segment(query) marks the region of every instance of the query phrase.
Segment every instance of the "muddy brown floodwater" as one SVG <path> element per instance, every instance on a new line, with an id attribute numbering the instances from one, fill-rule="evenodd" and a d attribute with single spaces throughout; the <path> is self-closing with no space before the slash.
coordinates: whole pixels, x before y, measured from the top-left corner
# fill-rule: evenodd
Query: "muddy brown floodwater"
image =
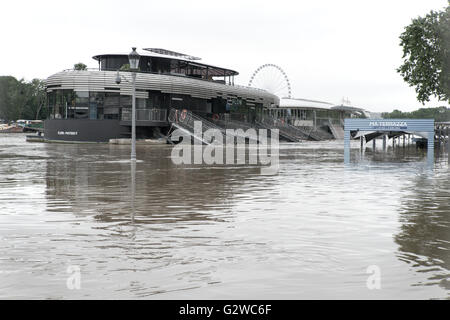
<path id="1" fill-rule="evenodd" d="M 280 145 L 280 170 L 278 175 L 262 176 L 256 167 L 231 167 L 174 165 L 170 158 L 171 146 L 137 146 L 138 161 L 134 171 L 129 162 L 129 146 L 107 145 L 26 143 L 24 134 L 1 134 L 0 139 L 0 299 L 114 299 L 118 298 L 171 299 L 351 299 L 431 299 L 450 299 L 450 173 L 446 158 L 437 156 L 434 168 L 426 167 L 426 153 L 413 147 L 374 153 L 369 149 L 361 156 L 357 149 L 352 150 L 352 163 L 345 167 L 343 161 L 343 142 L 311 142 Z M 77 269 L 79 289 L 67 284 Z M 368 286 L 376 269 L 379 289 Z"/>

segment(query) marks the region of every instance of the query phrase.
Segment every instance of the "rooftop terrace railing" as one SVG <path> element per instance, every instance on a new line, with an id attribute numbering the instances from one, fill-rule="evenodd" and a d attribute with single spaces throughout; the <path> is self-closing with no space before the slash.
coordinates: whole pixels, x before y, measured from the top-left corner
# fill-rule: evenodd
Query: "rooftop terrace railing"
<path id="1" fill-rule="evenodd" d="M 232 83 L 223 83 L 222 80 L 213 80 L 195 77 L 177 73 L 163 73 L 147 71 L 142 71 L 140 70 L 136 72 L 138 73 L 147 74 L 151 74 L 169 76 L 185 78 L 193 79 L 203 81 L 211 82 L 230 86 L 244 88 L 257 91 L 260 92 L 267 92 L 266 90 L 258 88 L 245 86 Z M 128 70 L 106 69 L 91 68 L 87 68 L 83 70 L 65 69 L 61 71 L 64 72 L 84 72 L 91 71 L 104 72 L 102 71 L 111 72 L 132 72 Z M 216 76 L 219 77 L 221 76 Z"/>

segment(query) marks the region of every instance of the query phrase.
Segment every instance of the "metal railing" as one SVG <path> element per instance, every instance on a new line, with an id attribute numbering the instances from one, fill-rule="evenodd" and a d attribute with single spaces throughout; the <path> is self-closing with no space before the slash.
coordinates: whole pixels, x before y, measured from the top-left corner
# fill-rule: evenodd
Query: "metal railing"
<path id="1" fill-rule="evenodd" d="M 137 73 L 147 74 L 151 74 L 169 76 L 180 77 L 199 80 L 215 83 L 219 83 L 218 80 L 212 79 L 203 78 L 195 77 L 183 74 L 176 73 L 170 72 L 163 72 L 165 73 L 158 72 L 138 70 Z M 132 72 L 129 70 L 120 70 L 108 68 L 98 69 L 100 68 L 88 68 L 81 70 L 77 70 L 73 69 L 65 69 L 61 72 L 79 72 L 96 71 L 101 72 L 105 71 L 122 72 Z M 266 90 L 254 87 L 250 87 L 236 84 L 227 82 L 223 83 L 220 83 L 229 86 L 248 89 L 260 92 L 267 92 Z M 221 77 L 219 74 L 213 77 Z"/>
<path id="2" fill-rule="evenodd" d="M 240 114 L 226 113 L 222 113 L 220 114 L 214 114 L 213 118 L 208 118 L 211 122 L 225 129 L 240 129 L 247 130 L 255 127 L 250 124 L 252 123 L 247 122 L 245 118 Z"/>
<path id="3" fill-rule="evenodd" d="M 185 109 L 181 110 L 171 108 L 169 113 L 168 120 L 171 124 L 175 126 L 186 130 L 191 136 L 206 144 L 210 144 L 203 139 L 203 135 L 207 130 L 211 129 L 215 129 L 220 131 L 224 136 L 225 134 L 224 130 L 220 127 L 193 113 Z M 195 122 L 201 122 L 201 129 L 202 131 L 201 136 L 196 136 L 197 133 L 194 126 Z"/>
<path id="4" fill-rule="evenodd" d="M 181 110 L 171 108 L 169 113 L 168 120 L 169 122 L 177 124 L 182 127 L 189 130 L 194 130 L 194 121 L 198 121 L 202 122 L 202 133 L 209 129 L 216 129 L 224 133 L 224 130 L 220 127 L 195 114 L 190 111 L 185 109 Z"/>
<path id="5" fill-rule="evenodd" d="M 262 119 L 260 123 L 264 126 L 270 128 L 275 128 L 279 130 L 279 134 L 290 140 L 294 141 L 298 141 L 305 140 L 309 138 L 309 132 L 305 131 L 299 127 L 292 126 L 282 119 L 276 119 L 270 116 L 266 115 Z"/>
<path id="6" fill-rule="evenodd" d="M 330 119 L 329 122 L 329 127 L 335 139 L 343 140 L 344 138 L 344 131 L 342 127 L 337 124 L 337 125 L 333 123 L 332 119 Z"/>
<path id="7" fill-rule="evenodd" d="M 311 129 L 310 135 L 313 139 L 318 141 L 321 140 L 330 140 L 334 138 L 334 136 L 330 133 L 318 127 L 312 130 Z"/>
<path id="8" fill-rule="evenodd" d="M 314 128 L 309 126 L 295 126 L 289 123 L 290 118 L 280 118 L 276 119 L 271 116 L 266 114 L 259 124 L 268 128 L 275 128 L 279 129 L 279 133 L 284 136 L 288 139 L 293 141 L 306 140 L 316 140 L 316 141 L 333 139 L 333 135 L 326 131 L 318 127 Z"/>
<path id="9" fill-rule="evenodd" d="M 167 116 L 167 110 L 165 109 L 136 109 L 136 121 L 145 121 L 162 122 L 166 122 Z M 131 108 L 124 108 L 122 109 L 122 113 L 121 120 L 124 121 L 132 121 L 132 112 Z"/>
<path id="10" fill-rule="evenodd" d="M 223 120 L 222 118 L 220 119 L 212 119 L 211 121 L 217 125 L 218 125 L 225 129 L 240 129 L 247 130 L 255 127 L 250 124 L 251 123 L 238 121 L 230 120 Z"/>
<path id="11" fill-rule="evenodd" d="M 175 126 L 182 128 L 188 131 L 193 137 L 198 139 L 208 144 L 210 144 L 203 140 L 203 135 L 206 131 L 210 129 L 214 129 L 220 131 L 223 136 L 223 141 L 225 141 L 227 135 L 233 137 L 234 142 L 238 142 L 238 139 L 242 138 L 245 142 L 259 143 L 258 136 L 248 135 L 244 132 L 234 131 L 236 132 L 226 132 L 228 128 L 224 128 L 211 122 L 204 118 L 186 109 L 180 110 L 171 108 L 169 113 L 168 120 L 171 123 Z M 202 137 L 197 137 L 194 126 L 194 122 L 201 122 Z M 233 129 L 242 129 L 244 130 L 249 128 L 236 127 Z"/>

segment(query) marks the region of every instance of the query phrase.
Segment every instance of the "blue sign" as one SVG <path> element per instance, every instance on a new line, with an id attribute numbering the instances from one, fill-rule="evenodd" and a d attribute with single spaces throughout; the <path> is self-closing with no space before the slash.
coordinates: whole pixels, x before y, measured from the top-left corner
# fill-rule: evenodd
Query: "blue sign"
<path id="1" fill-rule="evenodd" d="M 350 163 L 350 146 L 351 132 L 353 131 L 362 132 L 362 136 L 366 132 L 371 132 L 375 131 L 388 134 L 392 132 L 418 133 L 423 136 L 425 135 L 430 143 L 428 143 L 428 162 L 431 166 L 434 162 L 434 127 L 435 129 L 434 119 L 363 119 L 356 118 L 352 119 L 345 119 L 344 130 L 344 163 Z"/>
<path id="2" fill-rule="evenodd" d="M 344 130 L 357 131 L 387 131 L 430 132 L 430 130 L 434 132 L 434 119 L 367 119 L 354 118 L 350 119 L 345 119 Z"/>

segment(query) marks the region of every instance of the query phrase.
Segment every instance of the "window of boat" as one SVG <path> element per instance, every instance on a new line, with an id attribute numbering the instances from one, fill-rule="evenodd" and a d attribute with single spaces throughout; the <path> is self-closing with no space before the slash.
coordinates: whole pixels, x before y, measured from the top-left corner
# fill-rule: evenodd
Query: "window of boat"
<path id="1" fill-rule="evenodd" d="M 75 106 L 73 109 L 73 118 L 78 119 L 87 119 L 89 114 L 89 92 L 87 91 L 75 91 L 76 96 L 75 101 Z"/>

